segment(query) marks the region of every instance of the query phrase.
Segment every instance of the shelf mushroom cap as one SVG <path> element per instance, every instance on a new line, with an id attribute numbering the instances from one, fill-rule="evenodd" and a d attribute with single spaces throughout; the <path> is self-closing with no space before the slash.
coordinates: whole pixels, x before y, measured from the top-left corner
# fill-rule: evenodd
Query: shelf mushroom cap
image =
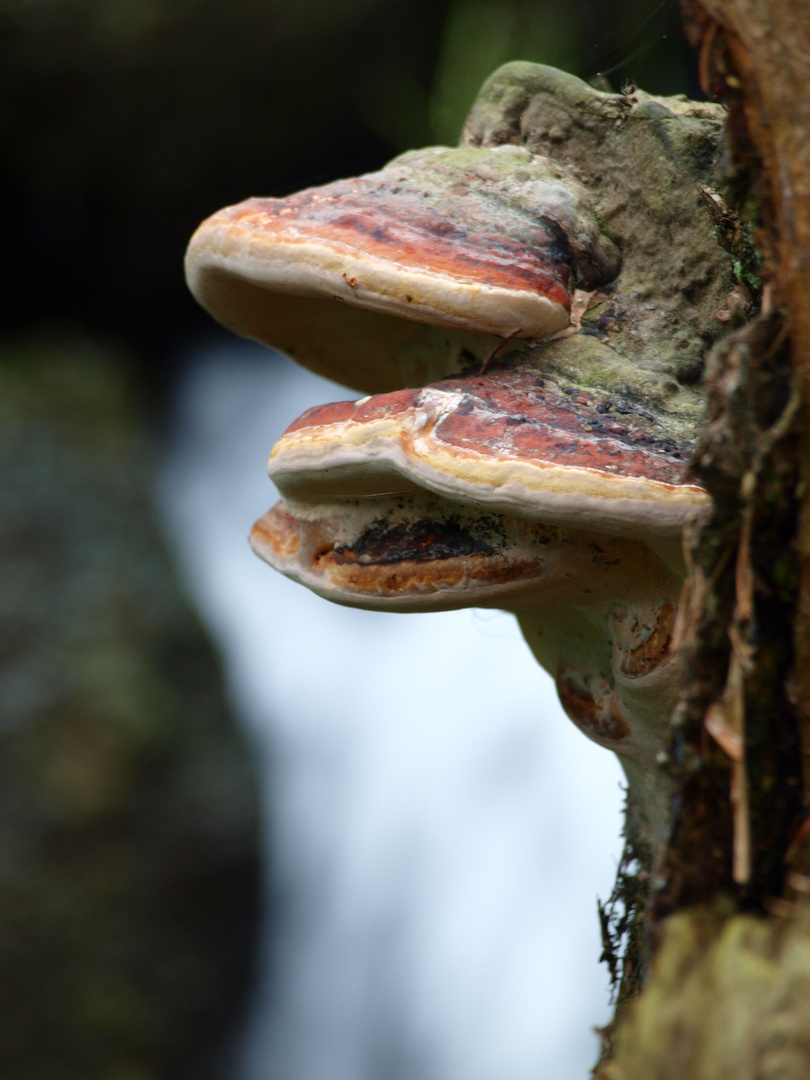
<path id="1" fill-rule="evenodd" d="M 526 602 L 529 578 L 541 588 L 549 573 L 534 573 L 548 559 L 549 528 L 649 542 L 676 542 L 686 522 L 709 512 L 709 496 L 687 473 L 688 446 L 655 434 L 641 413 L 618 417 L 605 411 L 605 398 L 583 392 L 570 393 L 531 370 L 497 365 L 485 374 L 451 377 L 421 390 L 408 390 L 312 408 L 290 426 L 273 449 L 268 470 L 285 502 L 256 523 L 250 540 L 259 555 L 279 569 L 338 602 L 394 607 L 469 606 L 481 603 L 490 586 L 502 607 Z M 382 565 L 388 585 L 380 591 L 379 575 L 360 571 L 371 563 Z M 370 557 L 386 535 L 391 549 L 385 558 Z M 449 560 L 460 560 L 448 579 Z"/>
<path id="2" fill-rule="evenodd" d="M 687 473 L 688 446 L 660 433 L 659 424 L 643 409 L 613 413 L 609 397 L 572 389 L 510 359 L 485 371 L 447 378 L 420 390 L 406 390 L 311 408 L 288 428 L 272 451 L 268 470 L 284 499 L 255 523 L 249 540 L 256 553 L 279 571 L 335 603 L 379 610 L 409 612 L 495 607 L 514 612 L 536 658 L 555 678 L 564 710 L 587 736 L 620 754 L 649 836 L 663 836 L 670 806 L 667 784 L 656 782 L 656 756 L 666 744 L 666 711 L 677 684 L 678 662 L 668 652 L 681 577 L 678 563 L 682 528 L 710 512 L 710 497 Z"/>
<path id="3" fill-rule="evenodd" d="M 601 233 L 588 204 L 587 190 L 563 167 L 513 145 L 494 148 L 434 148 L 402 155 L 379 172 L 306 190 L 284 198 L 254 198 L 222 210 L 203 222 L 192 238 L 186 256 L 186 278 L 195 297 L 222 325 L 284 351 L 312 370 L 365 392 L 378 393 L 424 383 L 461 369 L 470 356 L 482 360 L 502 338 L 544 339 L 568 326 L 573 287 L 594 288 L 616 277 L 621 261 L 615 245 Z"/>

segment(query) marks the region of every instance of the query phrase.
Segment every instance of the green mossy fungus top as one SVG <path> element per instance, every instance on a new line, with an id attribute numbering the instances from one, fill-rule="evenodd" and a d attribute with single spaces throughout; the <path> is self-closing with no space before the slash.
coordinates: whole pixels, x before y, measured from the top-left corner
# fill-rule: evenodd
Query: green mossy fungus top
<path id="1" fill-rule="evenodd" d="M 600 92 L 570 74 L 540 65 L 518 62 L 504 65 L 487 80 L 469 114 L 460 143 L 465 146 L 494 147 L 513 143 L 561 164 L 585 187 L 600 228 L 619 247 L 623 268 L 615 281 L 600 289 L 582 319 L 582 333 L 541 347 L 543 368 L 587 389 L 608 390 L 665 416 L 670 433 L 690 437 L 703 409 L 702 394 L 697 388 L 708 348 L 723 328 L 730 291 L 735 287 L 734 254 L 723 241 L 710 208 L 722 146 L 724 111 L 718 104 L 691 102 L 683 96 L 657 98 L 636 89 L 623 95 Z"/>

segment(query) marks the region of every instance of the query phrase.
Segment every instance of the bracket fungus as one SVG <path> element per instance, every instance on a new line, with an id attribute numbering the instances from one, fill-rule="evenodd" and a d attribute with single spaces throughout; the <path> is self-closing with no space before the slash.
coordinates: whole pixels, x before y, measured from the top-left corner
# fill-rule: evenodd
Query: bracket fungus
<path id="1" fill-rule="evenodd" d="M 304 365 L 343 384 L 375 393 L 428 381 L 462 369 L 472 356 L 481 362 L 504 337 L 542 339 L 569 325 L 571 280 L 592 288 L 615 277 L 620 261 L 615 246 L 600 233 L 588 208 L 585 188 L 568 171 L 519 147 L 432 149 L 402 154 L 379 172 L 299 192 L 285 199 L 252 199 L 214 214 L 194 233 L 187 257 L 188 282 L 197 299 L 224 325 L 285 351 Z"/>
<path id="2" fill-rule="evenodd" d="M 323 596 L 341 603 L 391 611 L 428 611 L 470 606 L 502 608 L 515 613 L 534 655 L 555 679 L 564 710 L 587 735 L 617 752 L 625 768 L 638 836 L 657 842 L 667 827 L 670 792 L 659 763 L 680 663 L 669 647 L 683 577 L 682 532 L 687 523 L 711 512 L 708 495 L 688 471 L 690 447 L 702 405 L 696 382 L 733 280 L 733 259 L 720 245 L 699 191 L 711 178 L 723 122 L 720 107 L 643 94 L 609 95 L 551 68 L 515 62 L 497 71 L 480 91 L 458 148 L 434 148 L 402 155 L 377 173 L 300 192 L 285 199 L 252 199 L 219 212 L 202 224 L 188 246 L 187 277 L 195 297 L 225 326 L 279 348 L 314 370 L 372 396 L 311 409 L 289 427 L 272 450 L 269 469 L 283 500 L 255 524 L 250 541 L 261 558 Z"/>

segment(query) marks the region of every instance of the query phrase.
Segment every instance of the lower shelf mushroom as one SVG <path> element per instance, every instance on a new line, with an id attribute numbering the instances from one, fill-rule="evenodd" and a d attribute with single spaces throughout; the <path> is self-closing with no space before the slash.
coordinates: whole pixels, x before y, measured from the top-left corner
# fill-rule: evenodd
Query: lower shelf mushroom
<path id="1" fill-rule="evenodd" d="M 269 470 L 284 500 L 255 524 L 250 539 L 256 552 L 273 566 L 328 599 L 344 604 L 393 611 L 428 611 L 467 607 L 496 607 L 514 612 L 537 659 L 555 678 L 563 707 L 587 736 L 619 753 L 643 820 L 654 840 L 666 826 L 668 799 L 666 784 L 646 780 L 657 773 L 656 757 L 666 746 L 666 718 L 676 682 L 677 660 L 667 651 L 683 574 L 679 536 L 685 520 L 707 512 L 706 492 L 687 478 L 685 461 L 640 431 L 615 423 L 611 435 L 593 429 L 598 401 L 572 400 L 536 373 L 509 367 L 449 379 L 420 391 L 403 391 L 311 409 L 288 429 L 273 450 Z"/>

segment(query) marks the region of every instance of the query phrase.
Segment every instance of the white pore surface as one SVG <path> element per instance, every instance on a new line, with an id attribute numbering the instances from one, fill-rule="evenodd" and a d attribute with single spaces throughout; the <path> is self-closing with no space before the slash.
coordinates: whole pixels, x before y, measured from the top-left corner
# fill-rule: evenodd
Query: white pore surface
<path id="1" fill-rule="evenodd" d="M 200 355 L 181 381 L 162 503 L 193 594 L 224 655 L 233 697 L 264 762 L 269 901 L 262 974 L 242 1048 L 238 1080 L 566 1080 L 585 1077 L 598 1049 L 592 1028 L 609 1018 L 606 969 L 600 965 L 596 898 L 609 896 L 620 848 L 621 771 L 612 754 L 588 742 L 561 712 L 551 680 L 536 664 L 510 615 L 492 612 L 398 615 L 358 611 L 332 605 L 275 573 L 248 550 L 247 531 L 277 497 L 263 470 L 270 448 L 287 424 L 307 407 L 352 395 L 265 350 L 235 342 Z"/>

